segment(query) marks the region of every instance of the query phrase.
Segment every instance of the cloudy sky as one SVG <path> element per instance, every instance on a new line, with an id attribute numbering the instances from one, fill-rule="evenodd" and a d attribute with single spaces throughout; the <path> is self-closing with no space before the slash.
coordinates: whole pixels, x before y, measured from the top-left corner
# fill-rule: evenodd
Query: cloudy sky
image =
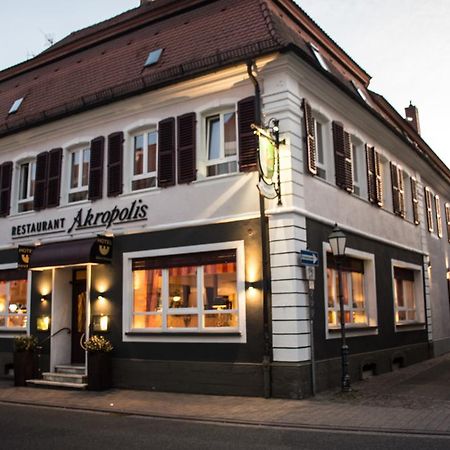
<path id="1" fill-rule="evenodd" d="M 300 6 L 354 59 L 372 76 L 371 88 L 385 96 L 403 116 L 405 107 L 411 101 L 419 108 L 422 135 L 439 156 L 450 166 L 450 145 L 446 143 L 450 98 L 450 0 L 297 0 Z M 1 0 L 0 31 L 0 69 L 14 65 L 45 49 L 50 38 L 56 42 L 71 32 L 113 16 L 138 5 L 140 0 L 20 0 Z"/>

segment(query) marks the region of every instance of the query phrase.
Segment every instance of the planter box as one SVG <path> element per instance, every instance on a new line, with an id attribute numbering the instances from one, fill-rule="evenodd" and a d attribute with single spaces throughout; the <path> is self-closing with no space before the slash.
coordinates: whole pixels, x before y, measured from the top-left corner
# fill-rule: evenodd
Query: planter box
<path id="1" fill-rule="evenodd" d="M 35 378 L 36 373 L 35 354 L 34 352 L 25 351 L 23 352 L 14 352 L 14 382 L 15 386 L 26 386 L 26 380 Z"/>
<path id="2" fill-rule="evenodd" d="M 88 352 L 88 390 L 101 390 L 110 389 L 112 385 L 112 370 L 111 355 L 110 353 L 94 352 Z"/>

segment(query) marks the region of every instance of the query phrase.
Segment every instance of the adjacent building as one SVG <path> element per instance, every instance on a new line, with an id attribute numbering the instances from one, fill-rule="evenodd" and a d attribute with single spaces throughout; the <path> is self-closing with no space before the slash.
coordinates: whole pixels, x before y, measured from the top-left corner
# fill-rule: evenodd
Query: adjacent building
<path id="1" fill-rule="evenodd" d="M 91 334 L 103 334 L 114 343 L 113 376 L 114 386 L 156 390 L 301 398 L 311 393 L 311 335 L 313 340 L 319 390 L 340 383 L 340 344 L 336 265 L 327 238 L 336 222 L 349 237 L 343 283 L 352 379 L 380 373 L 450 351 L 450 171 L 421 138 L 417 108 L 410 104 L 403 119 L 382 96 L 369 89 L 370 76 L 353 60 L 291 0 L 156 0 L 66 37 L 35 58 L 0 72 L 0 365 L 7 372 L 12 364 L 13 336 L 34 333 L 44 345 L 41 369 L 53 371 L 59 365 L 87 365 L 82 343 Z M 258 190 L 258 141 L 250 125 L 263 125 L 279 119 L 281 201 L 263 199 Z M 297 256 L 306 248 L 320 253 L 313 300 L 315 315 L 311 334 L 308 284 Z"/>

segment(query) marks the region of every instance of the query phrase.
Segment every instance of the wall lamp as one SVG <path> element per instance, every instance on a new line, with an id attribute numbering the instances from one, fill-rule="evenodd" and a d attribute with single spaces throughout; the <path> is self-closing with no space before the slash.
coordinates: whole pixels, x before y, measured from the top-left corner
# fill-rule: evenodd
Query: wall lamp
<path id="1" fill-rule="evenodd" d="M 42 295 L 40 301 L 42 302 L 40 303 L 44 303 L 48 301 L 49 301 L 50 297 L 49 295 Z"/>

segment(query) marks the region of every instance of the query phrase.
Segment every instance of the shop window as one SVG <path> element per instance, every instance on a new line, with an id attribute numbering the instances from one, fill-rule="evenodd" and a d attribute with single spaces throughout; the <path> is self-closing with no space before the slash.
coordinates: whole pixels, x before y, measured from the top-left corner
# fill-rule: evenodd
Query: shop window
<path id="1" fill-rule="evenodd" d="M 90 159 L 90 147 L 85 148 L 81 148 L 71 151 L 69 155 L 69 177 L 70 175 L 69 184 L 69 196 L 68 198 L 69 202 L 75 202 L 84 200 L 88 198 L 89 175 Z"/>
<path id="2" fill-rule="evenodd" d="M 176 255 L 148 258 L 131 258 L 132 287 L 131 330 L 142 330 L 163 332 L 222 331 L 237 331 L 239 327 L 239 317 L 241 313 L 239 305 L 237 260 L 236 249 L 181 255 Z"/>
<path id="3" fill-rule="evenodd" d="M 150 131 L 133 136 L 133 156 L 132 191 L 155 187 L 156 186 L 157 168 L 157 131 Z"/>
<path id="4" fill-rule="evenodd" d="M 0 274 L 0 330 L 18 330 L 25 329 L 27 325 L 27 279 L 14 279 L 16 270 L 11 271 L 2 271 Z"/>
<path id="5" fill-rule="evenodd" d="M 238 172 L 237 140 L 236 111 L 226 111 L 206 116 L 205 119 L 205 141 L 206 145 L 205 166 L 205 173 L 204 175 L 208 177 Z"/>
<path id="6" fill-rule="evenodd" d="M 376 329 L 377 322 L 374 262 L 373 255 L 368 254 L 347 248 L 347 254 L 344 259 L 340 262 L 340 267 L 342 274 L 342 291 L 344 307 L 344 319 L 347 328 L 357 330 L 358 328 L 371 329 Z M 337 262 L 333 255 L 328 250 L 326 253 L 326 293 L 327 327 L 328 331 L 339 330 L 341 318 L 339 299 L 339 279 Z"/>
<path id="7" fill-rule="evenodd" d="M 422 274 L 420 266 L 414 266 L 409 264 L 398 262 L 393 262 L 393 276 L 395 308 L 395 322 L 398 326 L 424 322 L 423 301 Z"/>
<path id="8" fill-rule="evenodd" d="M 19 164 L 19 190 L 18 201 L 18 212 L 24 212 L 33 210 L 34 193 L 35 185 L 36 169 L 36 165 L 35 161 L 30 161 Z"/>

